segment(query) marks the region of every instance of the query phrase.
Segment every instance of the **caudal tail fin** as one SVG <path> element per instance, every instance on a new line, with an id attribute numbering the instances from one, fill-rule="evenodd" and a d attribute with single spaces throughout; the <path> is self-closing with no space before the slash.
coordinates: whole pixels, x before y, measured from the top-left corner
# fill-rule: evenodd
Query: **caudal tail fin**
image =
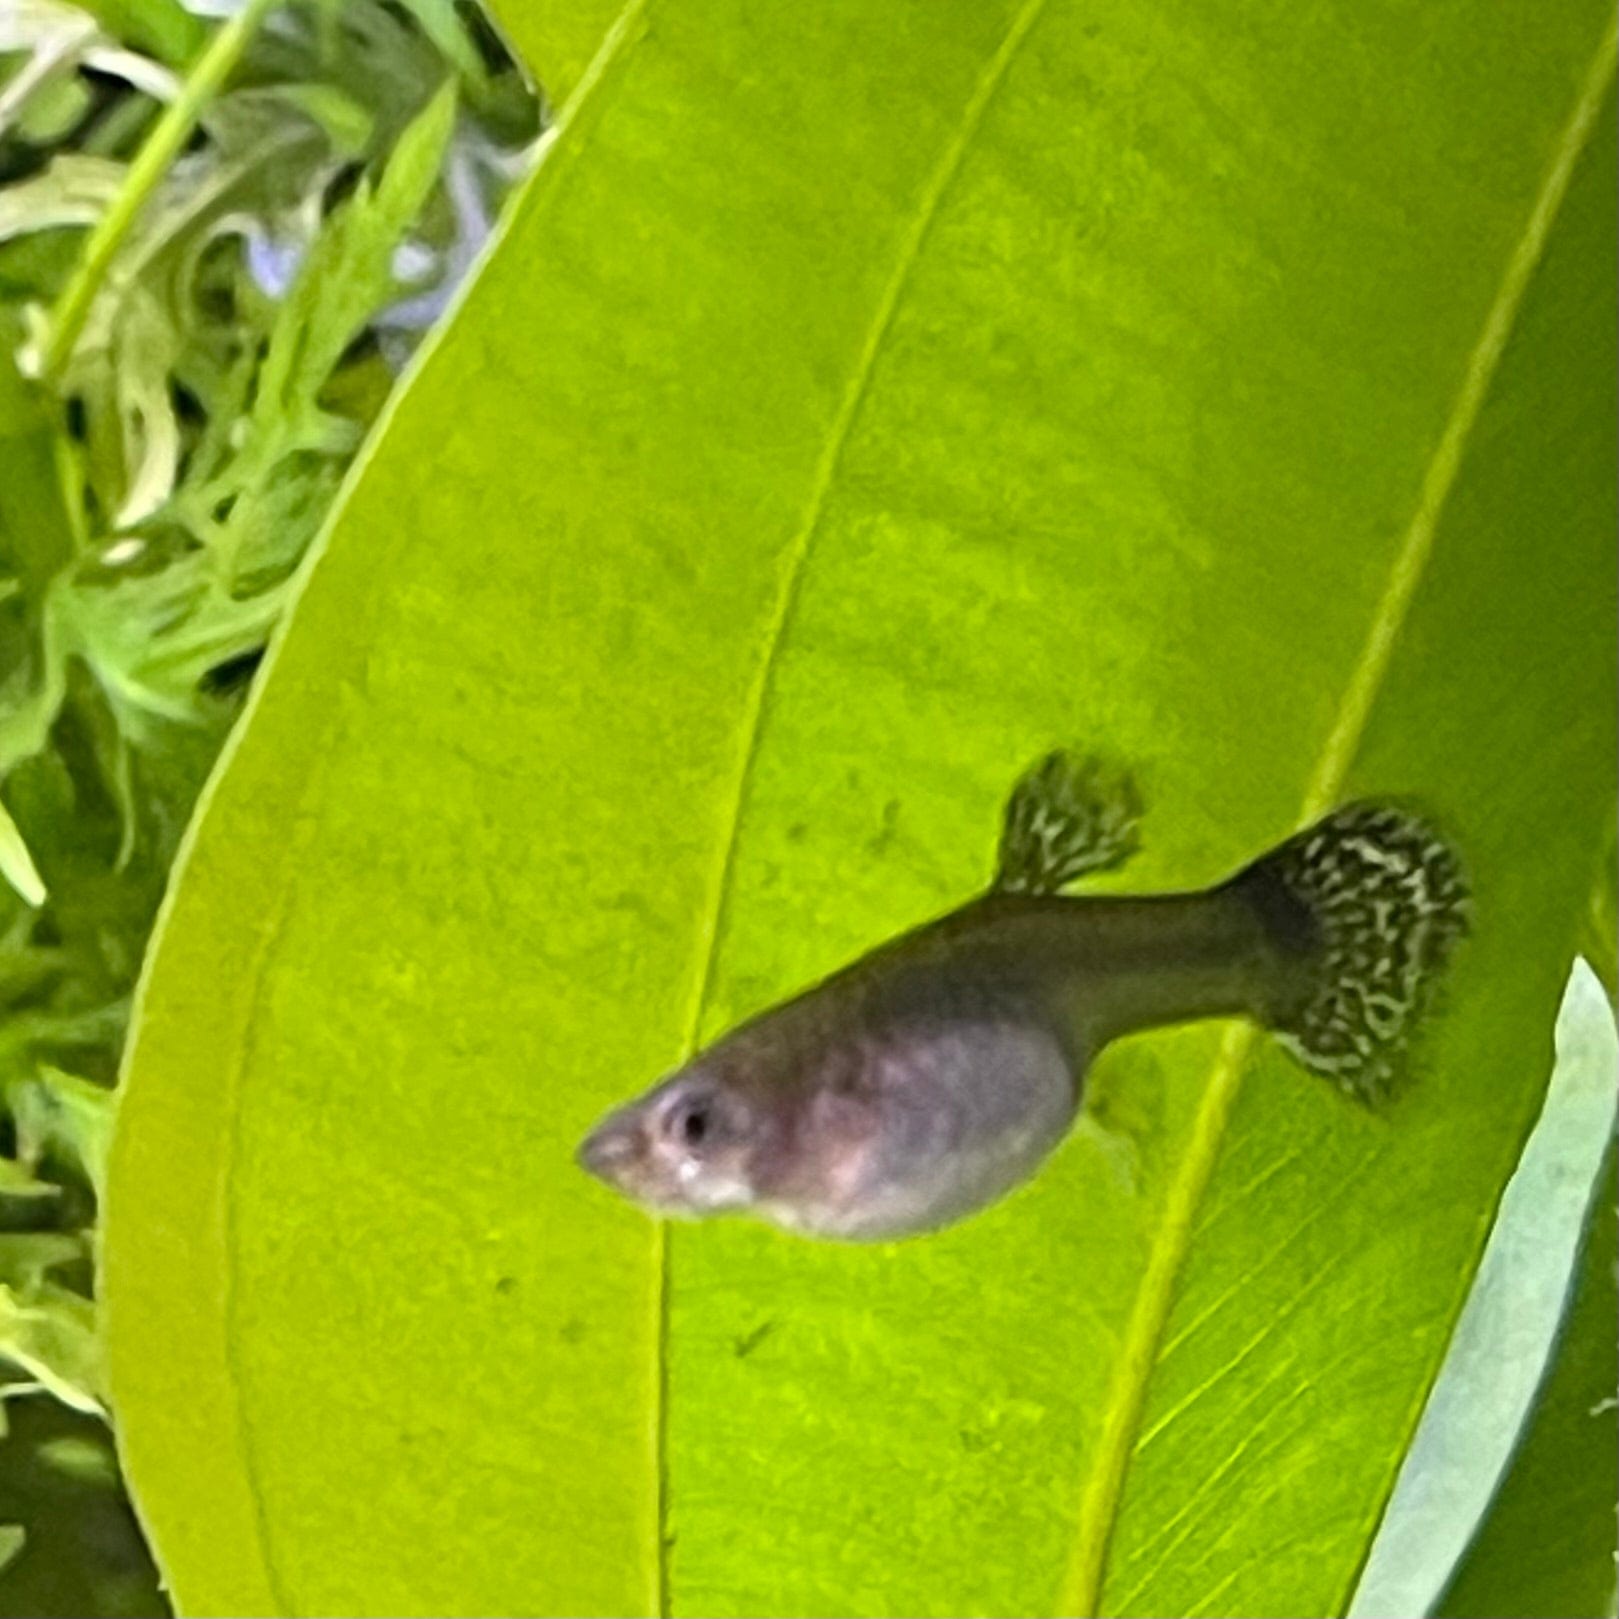
<path id="1" fill-rule="evenodd" d="M 1272 1016 L 1272 1033 L 1302 1064 L 1364 1103 L 1375 1106 L 1392 1092 L 1401 1076 L 1405 1047 L 1456 942 L 1467 931 L 1469 894 L 1463 867 L 1451 846 L 1423 820 L 1401 809 L 1372 801 L 1344 806 L 1274 849 L 1234 878 L 1264 916 L 1281 950 L 1310 964 L 1299 996 Z"/>

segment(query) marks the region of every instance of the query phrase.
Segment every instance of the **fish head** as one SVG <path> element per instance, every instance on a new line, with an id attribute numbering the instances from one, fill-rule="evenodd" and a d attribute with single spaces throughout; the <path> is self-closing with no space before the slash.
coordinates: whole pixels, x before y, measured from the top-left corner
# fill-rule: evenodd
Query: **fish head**
<path id="1" fill-rule="evenodd" d="M 575 1159 L 587 1172 L 631 1200 L 658 1214 L 694 1217 L 750 1207 L 756 1200 L 754 1171 L 764 1123 L 758 1103 L 717 1074 L 697 1063 L 669 1078 L 638 1099 L 609 1114 L 583 1139 Z"/>

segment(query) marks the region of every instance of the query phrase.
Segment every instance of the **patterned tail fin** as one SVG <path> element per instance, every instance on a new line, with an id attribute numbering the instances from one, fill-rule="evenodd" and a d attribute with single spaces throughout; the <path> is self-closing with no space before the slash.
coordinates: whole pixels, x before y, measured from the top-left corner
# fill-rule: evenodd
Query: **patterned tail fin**
<path id="1" fill-rule="evenodd" d="M 1468 887 L 1461 863 L 1448 843 L 1418 817 L 1386 804 L 1365 801 L 1340 808 L 1264 856 L 1234 879 L 1265 916 L 1284 952 L 1306 951 L 1311 965 L 1307 992 L 1273 1019 L 1273 1034 L 1302 1064 L 1364 1103 L 1376 1106 L 1396 1089 L 1410 1036 L 1457 941 L 1468 929 Z"/>

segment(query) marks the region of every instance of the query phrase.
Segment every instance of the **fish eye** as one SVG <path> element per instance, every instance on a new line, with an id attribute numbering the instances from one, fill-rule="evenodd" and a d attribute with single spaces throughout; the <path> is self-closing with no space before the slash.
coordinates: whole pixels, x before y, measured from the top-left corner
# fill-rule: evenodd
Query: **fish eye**
<path id="1" fill-rule="evenodd" d="M 710 1098 L 699 1096 L 685 1100 L 675 1107 L 668 1116 L 665 1127 L 668 1134 L 683 1145 L 694 1148 L 700 1146 L 710 1137 L 714 1123 L 713 1109 Z"/>

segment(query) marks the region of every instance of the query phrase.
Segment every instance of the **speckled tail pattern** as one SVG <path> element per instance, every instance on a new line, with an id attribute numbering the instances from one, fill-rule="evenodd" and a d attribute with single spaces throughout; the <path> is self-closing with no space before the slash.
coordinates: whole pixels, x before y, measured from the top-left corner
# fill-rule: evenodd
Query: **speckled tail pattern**
<path id="1" fill-rule="evenodd" d="M 1454 946 L 1468 928 L 1468 888 L 1462 865 L 1450 845 L 1421 818 L 1393 805 L 1367 802 L 1341 807 L 1276 849 L 1244 874 L 1248 881 L 1275 881 L 1309 914 L 1319 959 L 1315 993 L 1275 1031 L 1276 1039 L 1307 1068 L 1331 1081 L 1358 1100 L 1375 1106 L 1393 1094 L 1407 1070 L 1407 1046 Z"/>

